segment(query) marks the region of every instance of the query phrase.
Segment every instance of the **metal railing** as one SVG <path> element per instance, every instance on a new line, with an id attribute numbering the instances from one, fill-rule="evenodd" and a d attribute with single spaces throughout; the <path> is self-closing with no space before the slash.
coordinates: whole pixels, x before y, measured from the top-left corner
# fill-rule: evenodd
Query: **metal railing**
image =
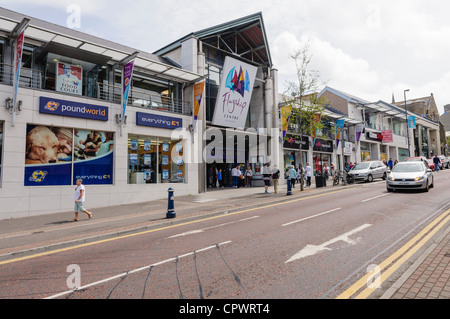
<path id="1" fill-rule="evenodd" d="M 165 111 L 187 115 L 192 115 L 192 108 L 190 102 L 172 98 L 171 97 L 154 92 L 136 88 L 132 88 L 129 94 L 128 105 L 137 107 L 148 108 L 161 111 Z M 113 85 L 101 83 L 97 83 L 97 97 L 99 99 L 116 103 L 121 103 L 121 87 L 118 85 Z"/>
<path id="2" fill-rule="evenodd" d="M 22 67 L 20 72 L 19 83 L 19 87 L 42 89 L 42 75 L 41 71 Z M 0 63 L 0 84 L 9 85 L 13 85 L 13 79 L 14 73 L 13 66 L 9 64 Z"/>

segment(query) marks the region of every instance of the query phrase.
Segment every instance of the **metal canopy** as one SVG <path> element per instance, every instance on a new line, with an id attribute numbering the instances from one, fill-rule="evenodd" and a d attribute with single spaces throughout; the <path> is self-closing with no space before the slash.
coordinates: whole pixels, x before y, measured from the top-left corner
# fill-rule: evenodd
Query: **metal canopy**
<path id="1" fill-rule="evenodd" d="M 198 39 L 205 45 L 238 57 L 250 63 L 258 65 L 265 65 L 272 69 L 272 60 L 268 46 L 268 42 L 261 12 L 254 14 L 206 29 L 192 33 L 178 40 L 155 52 L 154 54 L 163 55 L 179 47 L 181 43 L 190 37 L 194 37 Z"/>
<path id="2" fill-rule="evenodd" d="M 34 25 L 29 25 L 25 32 L 25 38 L 37 40 L 44 43 L 44 47 L 48 47 L 49 44 L 57 44 L 91 53 L 97 55 L 101 55 L 109 59 L 109 64 L 114 64 L 127 57 L 134 52 L 128 52 L 104 45 L 100 45 L 93 42 L 67 35 L 48 29 Z M 203 78 L 197 74 L 159 61 L 153 60 L 142 54 L 136 58 L 136 66 L 144 72 L 148 71 L 154 75 L 164 78 L 168 78 L 176 81 L 189 83 L 198 81 Z M 18 26 L 19 22 L 5 17 L 0 17 L 0 30 L 4 31 L 9 34 Z"/>

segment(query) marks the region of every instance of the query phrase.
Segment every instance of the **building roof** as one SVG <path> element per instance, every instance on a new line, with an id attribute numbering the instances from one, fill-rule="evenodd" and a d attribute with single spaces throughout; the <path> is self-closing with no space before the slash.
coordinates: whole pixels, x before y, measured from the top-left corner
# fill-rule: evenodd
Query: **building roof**
<path id="1" fill-rule="evenodd" d="M 254 14 L 198 31 L 193 32 L 154 52 L 154 54 L 163 55 L 181 46 L 181 43 L 191 37 L 199 39 L 206 44 L 214 42 L 218 48 L 240 57 L 241 58 L 254 63 L 266 65 L 272 68 L 272 61 L 263 20 L 262 13 L 259 12 Z"/>

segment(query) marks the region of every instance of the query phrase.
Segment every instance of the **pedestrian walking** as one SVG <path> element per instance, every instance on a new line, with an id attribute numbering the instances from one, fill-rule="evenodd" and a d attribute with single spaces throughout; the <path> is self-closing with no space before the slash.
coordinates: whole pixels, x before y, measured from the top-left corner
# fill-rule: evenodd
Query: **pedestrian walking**
<path id="1" fill-rule="evenodd" d="M 330 173 L 332 177 L 333 181 L 334 180 L 336 171 L 334 163 L 331 163 L 330 169 Z"/>
<path id="2" fill-rule="evenodd" d="M 275 194 L 277 194 L 279 182 L 280 175 L 280 171 L 275 164 L 274 167 L 272 171 L 272 177 L 274 189 Z"/>
<path id="3" fill-rule="evenodd" d="M 253 174 L 252 170 L 250 166 L 248 166 L 246 171 L 245 174 L 246 182 L 245 186 L 247 187 L 251 187 L 251 182 Z"/>
<path id="4" fill-rule="evenodd" d="M 233 184 L 233 188 L 237 188 L 238 186 L 238 178 L 240 175 L 240 169 L 239 171 L 238 167 L 233 167 L 232 170 L 231 174 L 232 176 Z"/>
<path id="5" fill-rule="evenodd" d="M 390 170 L 392 170 L 394 166 L 394 163 L 391 157 L 388 162 L 388 166 Z"/>
<path id="6" fill-rule="evenodd" d="M 307 181 L 306 186 L 309 187 L 311 186 L 311 180 L 312 170 L 310 165 L 307 161 L 305 169 Z"/>
<path id="7" fill-rule="evenodd" d="M 327 163 L 325 163 L 323 171 L 324 171 L 324 176 L 326 179 L 327 180 L 329 179 L 330 169 Z"/>
<path id="8" fill-rule="evenodd" d="M 433 157 L 433 162 L 435 166 L 435 171 L 438 172 L 439 172 L 440 159 L 436 154 L 434 158 Z"/>
<path id="9" fill-rule="evenodd" d="M 297 170 L 296 172 L 295 167 L 296 166 L 292 165 L 289 171 L 289 177 L 291 181 L 292 188 L 295 188 L 295 183 L 297 176 Z"/>
<path id="10" fill-rule="evenodd" d="M 222 171 L 223 170 L 219 169 L 217 175 L 217 180 L 218 186 L 219 188 L 223 188 L 223 184 L 222 182 L 223 180 Z"/>
<path id="11" fill-rule="evenodd" d="M 75 222 L 78 221 L 79 213 L 79 212 L 83 212 L 87 214 L 90 220 L 93 216 L 93 214 L 85 209 L 84 205 L 86 196 L 85 195 L 85 187 L 82 183 L 82 179 L 77 179 L 74 197 L 74 206 L 75 218 L 71 221 Z"/>
<path id="12" fill-rule="evenodd" d="M 269 164 L 265 164 L 264 168 L 263 166 L 263 171 L 262 173 L 265 186 L 265 194 L 269 194 L 268 189 L 270 185 L 271 177 L 271 173 L 269 168 Z"/>

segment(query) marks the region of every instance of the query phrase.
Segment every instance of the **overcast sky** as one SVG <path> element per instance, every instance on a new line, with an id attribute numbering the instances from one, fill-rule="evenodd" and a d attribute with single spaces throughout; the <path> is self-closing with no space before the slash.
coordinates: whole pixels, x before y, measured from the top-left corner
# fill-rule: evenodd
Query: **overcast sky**
<path id="1" fill-rule="evenodd" d="M 152 52 L 189 33 L 258 12 L 262 12 L 274 66 L 280 71 L 279 91 L 284 92 L 286 81 L 294 78 L 295 68 L 288 56 L 295 50 L 302 47 L 309 39 L 313 56 L 313 68 L 320 72 L 322 80 L 332 87 L 370 101 L 384 100 L 390 102 L 394 93 L 396 101 L 402 101 L 404 89 L 410 89 L 407 99 L 428 96 L 433 93 L 442 114 L 444 104 L 450 104 L 450 21 L 448 17 L 450 2 L 442 0 L 371 0 L 280 0 L 276 1 L 260 0 L 235 1 L 197 0 L 137 0 L 133 1 L 79 0 L 60 1 L 40 0 L 0 0 L 2 7 L 65 26 L 70 13 L 66 11 L 72 3 L 81 9 L 80 31 L 94 35 L 142 50 Z"/>

